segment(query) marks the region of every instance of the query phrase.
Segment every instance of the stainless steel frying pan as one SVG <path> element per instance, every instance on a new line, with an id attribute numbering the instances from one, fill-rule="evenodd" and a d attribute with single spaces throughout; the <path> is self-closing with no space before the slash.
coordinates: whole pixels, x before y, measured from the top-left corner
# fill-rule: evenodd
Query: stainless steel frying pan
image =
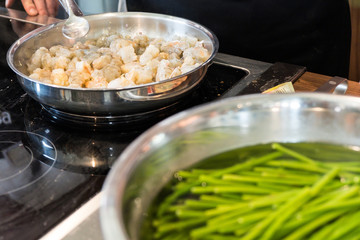
<path id="1" fill-rule="evenodd" d="M 93 116 L 111 116 L 124 115 L 154 110 L 171 104 L 187 96 L 201 81 L 218 50 L 219 44 L 215 35 L 205 27 L 191 21 L 181 18 L 166 15 L 138 12 L 121 12 L 84 16 L 90 22 L 90 32 L 79 41 L 101 36 L 104 30 L 116 31 L 127 34 L 140 32 L 149 36 L 161 36 L 165 38 L 174 35 L 187 35 L 196 37 L 203 41 L 210 54 L 210 58 L 198 67 L 186 74 L 159 82 L 119 89 L 86 89 L 70 88 L 47 84 L 29 78 L 26 64 L 35 50 L 42 46 L 49 47 L 58 44 L 70 46 L 74 44 L 74 40 L 70 40 L 64 37 L 61 30 L 65 21 L 41 27 L 23 36 L 11 46 L 7 54 L 7 63 L 17 75 L 20 84 L 30 96 L 42 104 L 65 112 Z"/>

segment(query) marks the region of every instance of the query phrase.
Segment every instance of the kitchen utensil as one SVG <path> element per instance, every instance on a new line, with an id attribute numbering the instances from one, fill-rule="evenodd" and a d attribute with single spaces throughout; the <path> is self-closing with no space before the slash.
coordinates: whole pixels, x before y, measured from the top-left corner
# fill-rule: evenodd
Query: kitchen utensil
<path id="1" fill-rule="evenodd" d="M 125 34 L 123 35 L 141 33 L 150 36 L 159 36 L 166 38 L 176 35 L 182 35 L 193 36 L 203 41 L 210 54 L 210 58 L 198 67 L 189 72 L 167 80 L 120 89 L 88 89 L 70 88 L 47 84 L 29 78 L 26 64 L 35 50 L 42 46 L 47 47 L 59 44 L 70 46 L 74 44 L 74 40 L 64 37 L 61 30 L 65 21 L 39 28 L 22 37 L 11 46 L 7 54 L 8 64 L 17 75 L 20 84 L 29 95 L 42 104 L 65 112 L 91 116 L 118 116 L 150 111 L 169 105 L 183 98 L 198 86 L 207 71 L 208 67 L 217 53 L 219 45 L 217 38 L 210 30 L 194 22 L 181 18 L 159 14 L 135 12 L 123 12 L 121 13 L 109 13 L 87 16 L 83 17 L 90 23 L 90 30 L 88 34 L 79 40 L 83 41 L 98 37 L 104 32 L 115 31 Z"/>
<path id="2" fill-rule="evenodd" d="M 72 9 L 69 2 L 71 0 L 61 0 L 65 3 L 66 7 L 67 8 L 65 8 L 68 14 L 68 18 L 65 22 L 62 28 L 62 32 L 64 36 L 70 39 L 75 39 L 80 38 L 86 35 L 89 31 L 90 26 L 88 22 L 85 18 L 76 16 L 72 10 Z"/>
<path id="3" fill-rule="evenodd" d="M 330 79 L 325 83 L 317 89 L 316 88 L 315 92 L 323 92 L 328 93 L 332 92 L 334 94 L 339 94 L 337 95 L 345 94 L 346 90 L 347 92 L 348 84 L 347 79 L 335 76 Z"/>
<path id="4" fill-rule="evenodd" d="M 333 94 L 341 95 L 345 94 L 348 88 L 348 82 L 349 81 L 345 80 L 344 81 L 340 83 L 340 84 L 336 86 L 333 92 Z"/>
<path id="5" fill-rule="evenodd" d="M 164 120 L 147 131 L 134 141 L 115 162 L 104 184 L 102 202 L 100 211 L 102 228 L 106 240 L 115 239 L 138 239 L 142 220 L 146 214 L 148 206 L 159 191 L 177 170 L 186 168 L 210 156 L 236 148 L 274 142 L 321 142 L 359 147 L 360 139 L 360 99 L 355 97 L 324 94 L 325 93 L 295 93 L 293 94 L 255 94 L 225 99 L 184 111 Z"/>

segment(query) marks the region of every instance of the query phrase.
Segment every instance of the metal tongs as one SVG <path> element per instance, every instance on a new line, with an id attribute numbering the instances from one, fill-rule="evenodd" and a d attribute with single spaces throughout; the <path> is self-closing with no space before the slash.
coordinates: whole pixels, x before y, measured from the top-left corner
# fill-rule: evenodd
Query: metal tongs
<path id="1" fill-rule="evenodd" d="M 348 88 L 348 80 L 344 78 L 336 76 L 330 79 L 324 84 L 314 91 L 316 92 L 320 92 L 331 93 L 339 95 L 341 95 L 345 94 Z"/>

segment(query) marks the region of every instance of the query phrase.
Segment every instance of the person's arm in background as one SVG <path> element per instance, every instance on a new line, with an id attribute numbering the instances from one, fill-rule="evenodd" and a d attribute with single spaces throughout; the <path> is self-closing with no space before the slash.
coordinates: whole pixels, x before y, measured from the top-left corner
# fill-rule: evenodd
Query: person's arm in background
<path id="1" fill-rule="evenodd" d="M 59 1 L 57 0 L 21 0 L 23 6 L 25 10 L 30 16 L 41 15 L 45 15 L 53 17 L 56 16 L 58 9 L 59 5 Z M 10 8 L 16 0 L 6 0 L 5 5 L 8 8 Z"/>

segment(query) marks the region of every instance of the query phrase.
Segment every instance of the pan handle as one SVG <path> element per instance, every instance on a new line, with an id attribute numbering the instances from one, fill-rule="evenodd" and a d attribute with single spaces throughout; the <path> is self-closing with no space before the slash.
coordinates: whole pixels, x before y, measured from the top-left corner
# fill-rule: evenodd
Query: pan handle
<path id="1" fill-rule="evenodd" d="M 83 16 L 83 13 L 78 6 L 74 0 L 68 0 L 70 6 L 73 12 L 76 16 Z M 67 4 L 63 1 L 65 0 L 58 0 L 67 13 L 69 14 L 69 12 L 67 8 Z"/>

